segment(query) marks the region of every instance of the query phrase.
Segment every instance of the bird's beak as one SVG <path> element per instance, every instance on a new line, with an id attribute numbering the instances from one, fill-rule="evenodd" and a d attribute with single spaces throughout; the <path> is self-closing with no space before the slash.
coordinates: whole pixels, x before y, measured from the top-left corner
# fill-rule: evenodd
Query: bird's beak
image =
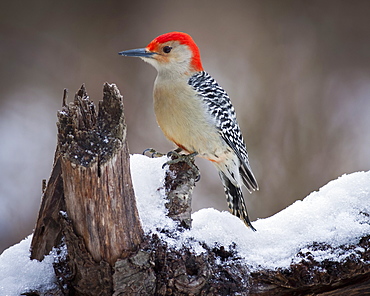
<path id="1" fill-rule="evenodd" d="M 137 57 L 150 58 L 156 53 L 154 52 L 149 51 L 145 48 L 138 48 L 140 49 L 135 49 L 119 52 L 119 55 L 131 57 Z"/>

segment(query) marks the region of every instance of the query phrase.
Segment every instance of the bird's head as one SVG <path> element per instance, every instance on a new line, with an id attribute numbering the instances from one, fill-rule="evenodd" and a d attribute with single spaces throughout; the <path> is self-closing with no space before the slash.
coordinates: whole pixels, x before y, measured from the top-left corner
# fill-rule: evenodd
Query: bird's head
<path id="1" fill-rule="evenodd" d="M 153 65 L 157 70 L 160 73 L 182 74 L 189 75 L 203 70 L 198 47 L 189 34 L 178 32 L 170 32 L 157 37 L 149 43 L 147 47 L 119 52 L 119 54 L 124 56 L 139 57 L 145 61 Z"/>

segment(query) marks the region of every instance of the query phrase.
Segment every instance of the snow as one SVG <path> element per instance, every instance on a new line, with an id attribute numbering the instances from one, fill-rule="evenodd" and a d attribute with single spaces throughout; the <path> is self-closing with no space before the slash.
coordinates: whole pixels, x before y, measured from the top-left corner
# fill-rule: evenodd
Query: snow
<path id="1" fill-rule="evenodd" d="M 165 171 L 161 168 L 167 159 L 163 158 L 150 159 L 140 155 L 134 155 L 131 159 L 133 180 L 138 203 L 139 212 L 143 225 L 144 231 L 156 233 L 170 245 L 179 248 L 185 245 L 192 248 L 198 252 L 204 251 L 198 242 L 204 242 L 210 246 L 218 245 L 230 246 L 235 243 L 239 254 L 252 269 L 262 268 L 271 269 L 287 267 L 295 260 L 301 259 L 294 257 L 299 251 L 314 242 L 329 244 L 334 247 L 356 243 L 360 237 L 370 233 L 370 217 L 363 213 L 370 213 L 370 172 L 359 172 L 343 176 L 307 196 L 303 201 L 299 200 L 284 210 L 269 218 L 257 220 L 253 224 L 258 232 L 252 231 L 238 218 L 227 212 L 223 212 L 213 209 L 203 209 L 193 214 L 192 229 L 178 234 L 175 238 L 167 236 L 157 230 L 164 229 L 174 229 L 174 223 L 166 214 L 163 185 Z M 328 252 L 317 251 L 312 255 L 318 260 L 338 258 L 339 254 L 335 254 Z"/>
<path id="2" fill-rule="evenodd" d="M 45 259 L 41 262 L 34 260 L 30 260 L 29 255 L 30 257 L 29 249 L 32 238 L 32 234 L 19 243 L 4 251 L 0 256 L 0 296 L 18 296 L 27 291 L 36 290 L 43 292 L 51 289 L 56 288 L 54 271 L 52 264 L 54 260 L 54 255 L 53 253 L 45 257 Z"/>
<path id="3" fill-rule="evenodd" d="M 165 170 L 161 167 L 169 160 L 166 156 L 158 158 L 148 158 L 147 156 L 135 154 L 131 156 L 131 170 L 132 180 L 136 196 L 138 210 L 144 232 L 148 233 L 157 229 L 173 229 L 177 224 L 165 214 L 167 213 L 165 206 L 166 201 L 164 197 L 165 193 L 164 183 L 165 175 Z"/>
<path id="4" fill-rule="evenodd" d="M 231 245 L 235 242 L 239 254 L 252 269 L 262 267 L 268 269 L 282 268 L 287 267 L 296 260 L 295 255 L 314 242 L 329 244 L 334 247 L 353 244 L 357 243 L 359 238 L 370 233 L 370 217 L 365 213 L 370 213 L 370 172 L 359 172 L 348 175 L 344 175 L 336 180 L 330 182 L 318 191 L 312 193 L 302 201 L 297 201 L 286 209 L 269 218 L 259 220 L 253 223 L 258 232 L 253 232 L 245 227 L 239 219 L 226 212 L 219 212 L 213 209 L 203 209 L 193 214 L 193 228 L 186 234 L 210 245 L 217 243 L 226 246 Z M 324 254 L 320 251 L 310 251 L 317 261 L 338 258 L 338 254 L 328 252 Z"/>
<path id="5" fill-rule="evenodd" d="M 297 201 L 286 209 L 269 218 L 257 220 L 253 224 L 258 232 L 254 232 L 247 228 L 241 220 L 227 212 L 221 212 L 214 209 L 202 209 L 192 215 L 193 222 L 192 229 L 182 232 L 177 231 L 175 236 L 167 234 L 176 229 L 176 223 L 166 216 L 164 180 L 165 172 L 161 166 L 167 161 L 167 157 L 151 158 L 141 155 L 131 155 L 131 170 L 140 218 L 145 233 L 154 233 L 158 235 L 173 247 L 180 248 L 185 245 L 198 253 L 205 251 L 199 242 L 203 242 L 209 246 L 222 245 L 226 247 L 235 245 L 238 254 L 252 270 L 260 268 L 272 269 L 279 268 L 288 268 L 290 264 L 303 259 L 295 256 L 299 251 L 304 252 L 310 251 L 315 260 L 320 261 L 327 259 L 344 260 L 348 253 L 332 253 L 321 250 L 313 250 L 308 248 L 313 242 L 329 244 L 334 247 L 353 244 L 357 243 L 359 238 L 370 233 L 370 172 L 358 172 L 343 176 L 329 183 L 316 192 L 312 193 L 302 201 Z M 56 257 L 54 251 L 41 262 L 29 260 L 29 248 L 31 240 L 31 235 L 18 244 L 4 251 L 0 256 L 0 295 L 13 296 L 32 290 L 44 290 L 55 287 L 55 279 L 52 264 Z M 171 231 L 160 231 L 164 229 Z M 354 249 L 353 254 L 358 250 Z"/>

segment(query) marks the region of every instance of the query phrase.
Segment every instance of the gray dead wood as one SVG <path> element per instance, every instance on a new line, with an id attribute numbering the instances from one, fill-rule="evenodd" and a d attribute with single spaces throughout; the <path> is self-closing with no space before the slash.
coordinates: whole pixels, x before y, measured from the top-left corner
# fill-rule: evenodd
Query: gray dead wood
<path id="1" fill-rule="evenodd" d="M 60 263 L 56 272 L 64 271 L 73 273 L 59 277 L 69 285 L 68 291 L 82 295 L 110 295 L 113 290 L 112 274 L 114 265 L 119 258 L 123 259 L 137 252 L 143 239 L 143 234 L 136 206 L 136 202 L 131 179 L 128 147 L 126 140 L 126 127 L 123 110 L 123 99 L 115 85 L 104 84 L 104 98 L 99 103 L 99 110 L 97 115 L 95 106 L 89 99 L 83 85 L 76 95 L 74 101 L 64 106 L 58 113 L 58 142 L 52 174 L 44 193 L 31 247 L 31 258 L 41 260 L 55 247 L 65 244 L 68 250 L 68 255 L 63 268 Z"/>

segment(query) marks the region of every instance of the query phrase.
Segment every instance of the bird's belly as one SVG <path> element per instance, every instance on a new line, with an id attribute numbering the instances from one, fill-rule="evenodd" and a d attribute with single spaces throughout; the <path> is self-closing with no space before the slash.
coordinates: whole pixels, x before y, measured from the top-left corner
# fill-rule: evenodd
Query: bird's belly
<path id="1" fill-rule="evenodd" d="M 163 125 L 163 121 L 158 120 L 159 125 L 167 138 L 181 148 L 190 153 L 197 152 L 201 156 L 209 158 L 213 156 L 222 153 L 216 149 L 222 145 L 220 139 L 219 134 L 213 130 L 207 127 L 194 125 L 185 119 L 176 118 L 170 125 L 167 124 Z"/>
<path id="2" fill-rule="evenodd" d="M 228 148 L 222 139 L 215 125 L 207 116 L 202 102 L 191 97 L 191 98 L 185 96 L 181 98 L 168 96 L 166 98 L 162 97 L 155 97 L 154 107 L 158 124 L 167 138 L 181 148 L 190 153 L 197 152 L 200 156 L 216 162 L 220 161 L 223 155 L 227 152 Z"/>

